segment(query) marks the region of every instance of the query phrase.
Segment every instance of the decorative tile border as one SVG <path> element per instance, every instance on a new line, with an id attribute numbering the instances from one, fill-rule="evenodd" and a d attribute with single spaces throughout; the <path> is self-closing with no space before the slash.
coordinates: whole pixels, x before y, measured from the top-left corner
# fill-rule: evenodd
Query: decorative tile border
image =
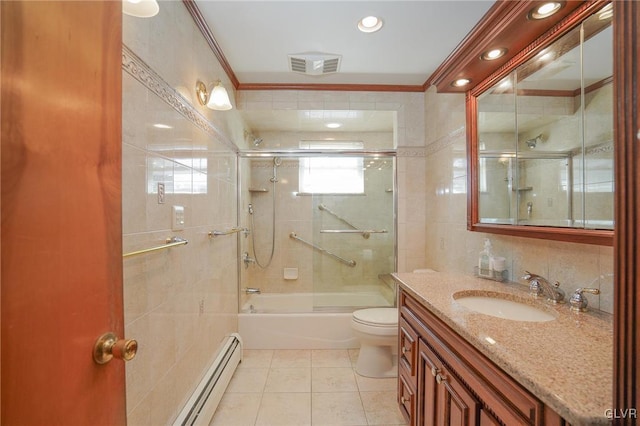
<path id="1" fill-rule="evenodd" d="M 398 149 L 397 147 L 397 152 L 396 156 L 400 158 L 401 157 L 425 157 L 426 155 L 426 148 L 422 147 L 399 147 Z"/>
<path id="2" fill-rule="evenodd" d="M 608 153 L 613 153 L 614 149 L 614 144 L 612 140 L 594 146 L 586 147 L 586 155 L 594 155 Z"/>
<path id="3" fill-rule="evenodd" d="M 425 149 L 425 155 L 428 156 L 432 155 L 441 150 L 451 145 L 461 137 L 465 137 L 465 132 L 466 126 L 461 127 L 450 132 L 450 133 L 428 145 Z"/>
<path id="4" fill-rule="evenodd" d="M 223 144 L 236 153 L 239 152 L 239 148 L 221 132 L 203 115 L 188 101 L 178 92 L 166 82 L 150 67 L 130 49 L 124 43 L 122 46 L 122 69 L 144 85 L 170 106 L 200 129 L 213 136 L 215 140 Z"/>

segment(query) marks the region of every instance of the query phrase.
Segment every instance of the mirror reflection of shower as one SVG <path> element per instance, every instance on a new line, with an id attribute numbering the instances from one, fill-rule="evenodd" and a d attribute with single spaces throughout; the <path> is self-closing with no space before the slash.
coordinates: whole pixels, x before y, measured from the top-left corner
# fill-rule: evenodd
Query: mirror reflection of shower
<path id="1" fill-rule="evenodd" d="M 269 180 L 272 184 L 272 206 L 271 241 L 271 248 L 268 260 L 265 262 L 261 261 L 256 249 L 255 235 L 258 231 L 255 226 L 254 215 L 254 209 L 252 204 L 249 204 L 248 211 L 251 221 L 251 229 L 253 256 L 256 265 L 263 269 L 268 267 L 272 262 L 275 250 L 275 231 L 276 209 L 276 185 L 279 180 L 277 176 L 277 168 L 281 165 L 282 161 L 281 157 L 273 157 L 273 171 L 272 176 Z"/>

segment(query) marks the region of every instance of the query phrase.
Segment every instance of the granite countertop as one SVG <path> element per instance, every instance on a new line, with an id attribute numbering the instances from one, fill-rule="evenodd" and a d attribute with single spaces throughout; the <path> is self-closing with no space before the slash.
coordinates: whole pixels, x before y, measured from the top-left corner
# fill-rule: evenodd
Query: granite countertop
<path id="1" fill-rule="evenodd" d="M 408 293 L 527 389 L 571 424 L 584 425 L 610 424 L 605 412 L 613 407 L 613 316 L 593 309 L 583 313 L 571 312 L 568 304 L 554 306 L 528 296 L 528 286 L 514 283 L 501 283 L 465 275 L 432 272 L 428 273 L 393 273 L 394 277 L 402 289 Z M 555 320 L 544 322 L 528 322 L 503 319 L 474 312 L 458 304 L 453 297 L 454 292 L 474 290 L 507 294 L 512 298 L 534 305 L 556 316 Z"/>

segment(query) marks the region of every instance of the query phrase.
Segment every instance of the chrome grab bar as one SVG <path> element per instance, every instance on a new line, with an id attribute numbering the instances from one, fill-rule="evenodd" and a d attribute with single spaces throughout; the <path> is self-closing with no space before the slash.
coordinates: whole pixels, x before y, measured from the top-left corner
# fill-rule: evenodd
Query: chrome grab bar
<path id="1" fill-rule="evenodd" d="M 358 227 L 357 227 L 344 218 L 339 215 L 327 207 L 323 204 L 319 204 L 318 208 L 322 211 L 325 211 L 335 217 L 355 230 L 358 230 Z"/>
<path id="2" fill-rule="evenodd" d="M 188 244 L 188 240 L 178 237 L 174 236 L 166 239 L 165 245 L 150 248 L 131 252 L 123 254 L 123 258 L 134 256 L 151 252 L 169 248 L 181 245 L 185 245 Z"/>
<path id="3" fill-rule="evenodd" d="M 357 227 L 347 220 L 339 215 L 328 208 L 323 204 L 319 204 L 318 208 L 322 211 L 325 211 L 338 219 L 352 228 L 354 230 L 321 230 L 321 232 L 328 233 L 357 233 L 361 234 L 364 239 L 368 239 L 371 233 L 387 233 L 387 230 L 362 230 Z"/>
<path id="4" fill-rule="evenodd" d="M 247 236 L 249 232 L 249 229 L 247 228 L 234 227 L 226 231 L 213 230 L 208 233 L 209 238 L 212 238 L 217 236 L 221 236 L 228 235 L 240 232 L 242 232 Z"/>
<path id="5" fill-rule="evenodd" d="M 320 230 L 321 233 L 355 233 L 362 234 L 363 239 L 368 239 L 372 233 L 386 233 L 389 231 L 382 229 L 384 230 L 363 230 L 355 229 L 353 230 Z"/>
<path id="6" fill-rule="evenodd" d="M 325 254 L 326 254 L 351 267 L 355 267 L 357 263 L 353 260 L 348 260 L 341 257 L 335 254 L 315 245 L 314 244 L 303 239 L 297 236 L 296 232 L 291 232 L 289 236 L 293 239 L 297 240 Z"/>
<path id="7" fill-rule="evenodd" d="M 382 230 L 360 230 L 354 229 L 356 230 L 320 230 L 321 233 L 360 233 L 365 234 L 384 233 L 388 233 L 388 231 L 384 229 Z"/>

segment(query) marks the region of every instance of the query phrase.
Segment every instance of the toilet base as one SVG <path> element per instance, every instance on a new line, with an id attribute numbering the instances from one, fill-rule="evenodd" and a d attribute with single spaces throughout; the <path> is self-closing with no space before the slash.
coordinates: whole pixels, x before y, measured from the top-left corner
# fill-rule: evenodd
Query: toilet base
<path id="1" fill-rule="evenodd" d="M 361 345 L 359 354 L 355 369 L 358 374 L 365 377 L 378 378 L 384 378 L 397 377 L 397 355 L 393 354 L 390 346 Z"/>

